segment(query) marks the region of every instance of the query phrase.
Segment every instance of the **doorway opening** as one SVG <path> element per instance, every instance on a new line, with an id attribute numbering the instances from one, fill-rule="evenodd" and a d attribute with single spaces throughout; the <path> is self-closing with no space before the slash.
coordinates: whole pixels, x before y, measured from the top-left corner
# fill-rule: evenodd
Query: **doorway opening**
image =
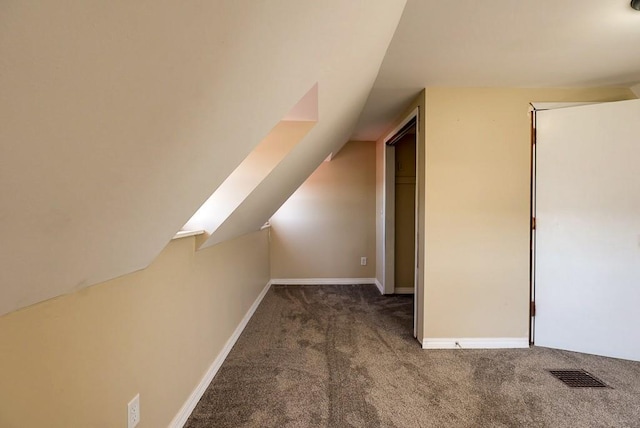
<path id="1" fill-rule="evenodd" d="M 384 221 L 385 225 L 384 242 L 384 294 L 412 294 L 414 302 L 413 333 L 417 337 L 418 283 L 418 204 L 419 198 L 418 185 L 418 127 L 417 112 L 411 115 L 393 132 L 385 140 L 385 162 Z"/>
<path id="2" fill-rule="evenodd" d="M 395 216 L 394 289 L 394 294 L 414 294 L 415 258 L 416 182 L 416 136 L 415 123 L 408 130 L 406 134 L 393 143 L 395 150 L 395 202 L 394 206 Z"/>

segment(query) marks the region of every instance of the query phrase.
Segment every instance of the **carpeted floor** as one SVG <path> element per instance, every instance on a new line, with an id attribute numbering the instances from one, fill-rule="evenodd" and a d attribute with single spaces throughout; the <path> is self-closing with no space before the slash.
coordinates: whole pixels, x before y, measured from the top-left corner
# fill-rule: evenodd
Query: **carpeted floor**
<path id="1" fill-rule="evenodd" d="M 640 363 L 535 347 L 520 350 L 422 350 L 412 335 L 412 296 L 380 296 L 375 286 L 274 286 L 268 293 L 188 421 L 186 427 L 559 427 L 640 427 Z M 586 369 L 613 388 L 585 389 L 569 388 L 549 374 L 546 369 Z"/>

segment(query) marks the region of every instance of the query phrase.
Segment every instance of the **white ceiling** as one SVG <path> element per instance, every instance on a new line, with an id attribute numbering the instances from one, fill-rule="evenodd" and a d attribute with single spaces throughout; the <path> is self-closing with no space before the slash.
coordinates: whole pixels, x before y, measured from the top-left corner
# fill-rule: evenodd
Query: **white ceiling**
<path id="1" fill-rule="evenodd" d="M 630 86 L 640 81 L 640 13 L 629 6 L 629 0 L 538 0 L 534 1 L 512 0 L 458 0 L 454 1 L 432 0 L 409 0 L 385 57 L 372 91 L 352 138 L 356 140 L 375 140 L 387 129 L 394 118 L 422 88 L 429 86 L 532 87 Z"/>

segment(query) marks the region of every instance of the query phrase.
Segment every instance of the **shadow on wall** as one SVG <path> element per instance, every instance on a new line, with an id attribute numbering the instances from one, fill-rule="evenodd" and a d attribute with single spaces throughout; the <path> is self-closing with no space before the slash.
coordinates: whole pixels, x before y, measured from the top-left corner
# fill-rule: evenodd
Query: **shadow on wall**
<path id="1" fill-rule="evenodd" d="M 272 278 L 375 278 L 375 144 L 371 142 L 349 142 L 329 161 L 323 162 L 314 172 L 271 218 L 271 268 Z M 366 257 L 366 265 L 361 265 L 362 257 Z"/>

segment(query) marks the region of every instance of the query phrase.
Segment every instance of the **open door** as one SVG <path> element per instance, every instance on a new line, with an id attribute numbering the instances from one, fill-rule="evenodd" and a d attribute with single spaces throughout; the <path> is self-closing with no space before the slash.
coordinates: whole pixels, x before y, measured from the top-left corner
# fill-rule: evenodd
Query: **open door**
<path id="1" fill-rule="evenodd" d="M 640 103 L 640 99 L 541 111 L 536 112 L 535 204 L 535 298 L 536 302 L 535 345 L 640 361 L 640 249 Z"/>

